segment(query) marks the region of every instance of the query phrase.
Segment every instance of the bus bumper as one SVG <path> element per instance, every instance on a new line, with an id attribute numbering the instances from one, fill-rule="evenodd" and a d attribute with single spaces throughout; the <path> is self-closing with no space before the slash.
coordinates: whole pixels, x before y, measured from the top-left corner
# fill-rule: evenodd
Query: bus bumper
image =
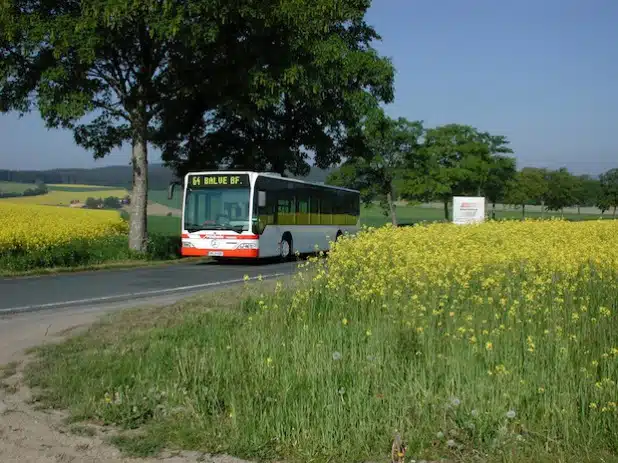
<path id="1" fill-rule="evenodd" d="M 181 247 L 181 255 L 184 257 L 209 257 L 232 258 L 259 258 L 259 249 L 203 249 L 199 248 Z"/>

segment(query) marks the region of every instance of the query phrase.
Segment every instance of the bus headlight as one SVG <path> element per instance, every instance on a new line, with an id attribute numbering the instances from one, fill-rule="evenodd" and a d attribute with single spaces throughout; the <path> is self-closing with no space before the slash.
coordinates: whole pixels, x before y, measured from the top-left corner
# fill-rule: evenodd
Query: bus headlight
<path id="1" fill-rule="evenodd" d="M 187 240 L 183 240 L 182 243 L 182 245 L 183 247 L 192 248 L 194 247 L 193 243 Z"/>
<path id="2" fill-rule="evenodd" d="M 250 243 L 242 243 L 238 245 L 237 249 L 258 249 L 258 244 L 249 242 Z"/>

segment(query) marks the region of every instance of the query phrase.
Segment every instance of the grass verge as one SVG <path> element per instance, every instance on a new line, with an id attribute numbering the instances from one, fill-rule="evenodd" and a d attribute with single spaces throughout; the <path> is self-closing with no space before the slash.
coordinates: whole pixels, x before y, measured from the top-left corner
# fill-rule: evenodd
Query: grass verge
<path id="1" fill-rule="evenodd" d="M 604 391 L 586 386 L 572 376 L 584 363 L 577 351 L 570 351 L 553 374 L 546 374 L 549 361 L 557 356 L 555 344 L 537 345 L 537 361 L 528 361 L 520 377 L 514 377 L 499 359 L 491 361 L 444 338 L 444 332 L 437 324 L 422 335 L 401 321 L 401 313 L 376 311 L 373 306 L 349 307 L 315 292 L 304 311 L 290 310 L 298 293 L 290 291 L 251 295 L 237 291 L 216 297 L 208 296 L 161 310 L 126 312 L 63 344 L 40 349 L 39 360 L 26 371 L 29 383 L 43 391 L 40 398 L 46 405 L 70 409 L 75 420 L 91 419 L 129 431 L 114 438 L 114 443 L 130 455 L 148 455 L 166 448 L 230 453 L 242 457 L 271 460 L 284 457 L 291 461 L 384 461 L 395 429 L 402 433 L 414 456 L 469 461 L 616 461 L 616 414 L 597 413 L 589 407 Z M 512 360 L 522 362 L 529 345 L 516 334 L 510 336 Z M 618 294 L 597 281 L 586 288 L 598 295 L 601 306 Z M 441 297 L 434 295 L 422 302 L 435 309 Z"/>

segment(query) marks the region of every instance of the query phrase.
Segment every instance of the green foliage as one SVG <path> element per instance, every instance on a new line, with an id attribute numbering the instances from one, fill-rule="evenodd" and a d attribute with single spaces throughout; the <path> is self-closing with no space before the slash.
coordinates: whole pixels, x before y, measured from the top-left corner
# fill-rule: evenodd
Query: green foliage
<path id="1" fill-rule="evenodd" d="M 421 151 L 429 166 L 427 174 L 420 185 L 415 189 L 429 198 L 442 201 L 445 205 L 445 218 L 449 219 L 447 205 L 453 195 L 468 195 L 472 194 L 481 195 L 487 186 L 492 194 L 499 197 L 501 190 L 496 183 L 496 179 L 507 174 L 510 170 L 505 164 L 509 162 L 505 156 L 497 157 L 497 155 L 512 153 L 506 138 L 479 131 L 471 126 L 455 124 L 449 124 L 427 130 Z"/>
<path id="2" fill-rule="evenodd" d="M 103 200 L 102 204 L 104 209 L 120 209 L 121 207 L 121 202 L 119 198 L 111 196 L 104 199 Z"/>
<path id="3" fill-rule="evenodd" d="M 525 209 L 526 205 L 539 204 L 543 201 L 547 188 L 546 171 L 543 169 L 531 168 L 527 167 L 516 173 L 515 177 L 509 181 L 506 186 L 505 201 L 509 204 L 517 205 L 522 207 L 522 213 L 525 217 Z"/>
<path id="4" fill-rule="evenodd" d="M 611 169 L 600 176 L 600 197 L 598 203 L 599 208 L 604 211 L 613 208 L 613 215 L 616 216 L 616 210 L 618 207 L 618 169 Z"/>
<path id="5" fill-rule="evenodd" d="M 109 209 L 116 210 L 121 208 L 122 204 L 120 198 L 111 196 L 103 199 L 99 198 L 88 197 L 85 202 L 85 207 L 89 209 Z"/>
<path id="6" fill-rule="evenodd" d="M 21 272 L 39 269 L 84 267 L 117 262 L 139 260 L 167 260 L 179 258 L 180 254 L 180 240 L 178 236 L 169 236 L 151 233 L 148 240 L 146 253 L 134 253 L 128 247 L 128 238 L 124 236 L 112 236 L 96 240 L 88 239 L 74 240 L 63 245 L 36 250 L 19 249 L 9 252 L 0 252 L 0 272 Z"/>
<path id="7" fill-rule="evenodd" d="M 565 168 L 554 171 L 550 171 L 546 173 L 547 190 L 543 196 L 544 202 L 548 210 L 553 211 L 560 211 L 567 207 L 574 206 L 577 202 L 577 182 L 574 176 Z"/>
<path id="8" fill-rule="evenodd" d="M 579 207 L 584 206 L 588 207 L 595 206 L 601 193 L 601 184 L 599 180 L 587 175 L 581 175 L 583 176 L 576 177 L 575 194 L 576 203 Z"/>
<path id="9" fill-rule="evenodd" d="M 507 184 L 514 179 L 517 172 L 515 159 L 510 157 L 495 155 L 491 161 L 486 181 L 483 190 L 485 196 L 492 205 L 492 218 L 495 218 L 495 205 L 505 199 L 507 192 Z"/>
<path id="10" fill-rule="evenodd" d="M 371 2 L 323 0 L 309 3 L 294 0 L 243 3 L 241 15 L 221 24 L 218 33 L 222 40 L 197 49 L 182 56 L 184 67 L 177 71 L 192 78 L 192 90 L 175 100 L 169 100 L 158 142 L 163 150 L 163 158 L 179 173 L 223 167 L 274 171 L 281 174 L 304 175 L 310 171 L 308 162 L 310 152 L 317 167 L 324 168 L 339 162 L 344 154 L 349 137 L 348 130 L 356 126 L 360 118 L 379 103 L 392 101 L 394 70 L 389 60 L 379 56 L 371 43 L 380 39 L 375 30 L 366 23 L 364 17 Z M 236 63 L 237 68 L 227 67 L 218 72 L 213 63 Z M 233 13 L 237 6 L 228 6 Z"/>
<path id="11" fill-rule="evenodd" d="M 390 215 L 393 224 L 397 226 L 397 221 L 394 203 L 394 184 L 397 179 L 413 178 L 420 171 L 419 140 L 423 132 L 422 122 L 418 121 L 412 122 L 402 118 L 396 120 L 388 117 L 380 109 L 369 113 L 358 127 L 351 131 L 351 137 L 348 155 L 349 159 L 339 170 L 328 179 L 330 183 L 360 190 L 365 204 L 369 205 L 376 199 L 380 200 L 385 214 Z"/>

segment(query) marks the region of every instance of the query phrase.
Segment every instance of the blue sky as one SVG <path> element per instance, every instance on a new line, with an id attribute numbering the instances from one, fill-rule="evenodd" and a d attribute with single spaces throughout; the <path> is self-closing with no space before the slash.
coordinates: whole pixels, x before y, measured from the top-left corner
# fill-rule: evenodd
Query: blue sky
<path id="1" fill-rule="evenodd" d="M 484 130 L 508 136 L 520 166 L 530 165 L 554 168 L 566 166 L 578 173 L 598 173 L 618 165 L 618 85 L 618 0 L 374 0 L 367 19 L 382 34 L 383 41 L 375 45 L 381 53 L 393 59 L 396 69 L 396 101 L 387 108 L 390 115 L 425 121 L 427 127 L 451 122 L 469 124 Z M 0 117 L 0 168 L 21 169 L 128 164 L 128 148 L 112 154 L 103 161 L 93 161 L 91 155 L 75 145 L 71 133 L 45 129 L 37 114 L 20 119 L 12 115 Z"/>

